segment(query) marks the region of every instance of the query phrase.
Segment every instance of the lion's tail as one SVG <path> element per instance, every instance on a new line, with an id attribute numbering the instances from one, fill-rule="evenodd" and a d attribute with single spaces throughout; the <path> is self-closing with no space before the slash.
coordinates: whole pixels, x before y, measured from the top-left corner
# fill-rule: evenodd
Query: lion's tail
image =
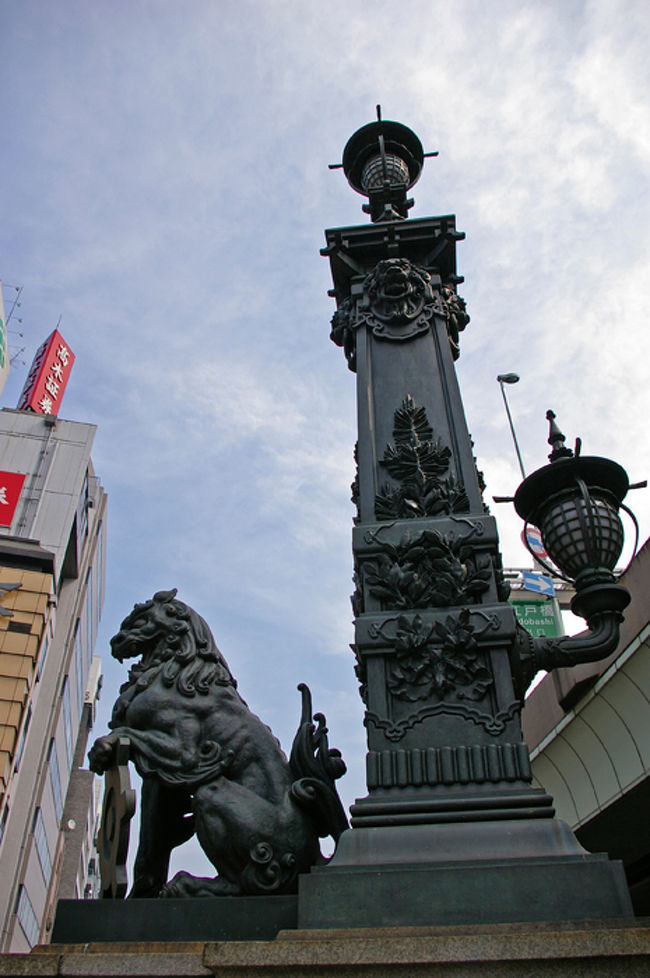
<path id="1" fill-rule="evenodd" d="M 342 832 L 348 828 L 348 821 L 334 782 L 345 773 L 346 767 L 339 750 L 328 747 L 326 720 L 322 713 L 315 714 L 312 722 L 312 704 L 310 691 L 306 684 L 300 683 L 298 688 L 302 696 L 302 711 L 301 722 L 293 742 L 289 764 L 295 780 L 290 788 L 290 796 L 301 807 L 305 809 L 314 821 L 319 837 L 332 836 L 336 842 Z"/>

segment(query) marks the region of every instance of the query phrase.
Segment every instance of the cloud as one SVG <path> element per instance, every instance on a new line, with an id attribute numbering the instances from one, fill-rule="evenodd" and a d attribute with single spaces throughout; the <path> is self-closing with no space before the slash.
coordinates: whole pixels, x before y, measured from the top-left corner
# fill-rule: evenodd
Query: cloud
<path id="1" fill-rule="evenodd" d="M 90 5 L 75 0 L 54 6 L 25 0 L 6 19 L 2 103 L 9 162 L 0 189 L 4 280 L 24 285 L 23 316 L 29 354 L 63 315 L 62 332 L 78 356 L 62 413 L 99 425 L 93 459 L 109 494 L 109 592 L 100 641 L 104 643 L 134 601 L 172 584 L 208 618 L 245 694 L 287 745 L 293 734 L 294 684 L 307 677 L 351 768 L 349 798 L 363 794 L 364 729 L 352 670 L 350 592 L 355 379 L 328 338 L 332 303 L 327 262 L 319 254 L 325 228 L 366 222 L 359 198 L 327 163 L 339 162 L 346 139 L 382 105 L 385 116 L 413 126 L 428 150 L 441 150 L 413 189 L 414 216 L 454 212 L 468 239 L 458 244 L 458 267 L 472 320 L 462 337 L 458 372 L 465 408 L 490 495 L 512 493 L 520 478 L 495 375 L 516 369 L 522 381 L 508 392 L 526 468 L 531 470 L 547 461 L 545 409 L 554 407 L 569 441 L 582 434 L 584 450 L 621 460 L 636 481 L 649 473 L 646 308 L 650 299 L 649 254 L 647 13 L 642 5 L 552 3 L 407 2 L 366 5 L 195 1 L 181 6 L 168 0 Z M 508 564 L 527 563 L 512 507 L 494 507 Z M 638 492 L 631 499 L 646 537 L 650 531 L 650 494 Z M 122 675 L 106 658 L 105 710 Z M 14 405 L 26 371 L 15 369 L 2 403 Z"/>

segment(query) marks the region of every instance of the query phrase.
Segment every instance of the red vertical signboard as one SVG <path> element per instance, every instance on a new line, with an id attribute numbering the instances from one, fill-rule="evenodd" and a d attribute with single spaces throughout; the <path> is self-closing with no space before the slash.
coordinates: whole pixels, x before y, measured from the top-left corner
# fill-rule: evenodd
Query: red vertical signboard
<path id="1" fill-rule="evenodd" d="M 59 332 L 55 329 L 37 351 L 17 405 L 17 409 L 30 409 L 37 413 L 57 415 L 75 357 Z"/>
<path id="2" fill-rule="evenodd" d="M 11 472 L 0 472 L 0 526 L 7 527 L 11 526 L 16 508 L 26 476 L 23 474 Z"/>

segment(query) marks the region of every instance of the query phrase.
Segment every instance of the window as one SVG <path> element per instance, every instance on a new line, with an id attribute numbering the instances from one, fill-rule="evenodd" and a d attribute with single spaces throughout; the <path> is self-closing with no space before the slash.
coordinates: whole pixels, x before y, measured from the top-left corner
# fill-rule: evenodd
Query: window
<path id="1" fill-rule="evenodd" d="M 60 777 L 55 739 L 51 738 L 48 761 L 51 786 L 57 819 L 61 819 L 63 808 Z"/>
<path id="2" fill-rule="evenodd" d="M 83 705 L 85 689 L 84 682 L 84 666 L 83 659 L 80 636 L 80 620 L 76 621 L 74 635 L 74 648 L 75 666 L 77 678 L 77 703 L 79 716 L 81 716 Z"/>
<path id="3" fill-rule="evenodd" d="M 31 624 L 27 622 L 21 622 L 12 620 L 8 623 L 7 628 L 8 631 L 17 632 L 19 633 L 30 634 L 31 630 Z"/>
<path id="4" fill-rule="evenodd" d="M 20 736 L 16 752 L 15 761 L 15 771 L 18 771 L 23 754 L 32 714 L 32 706 L 30 702 L 28 707 L 23 726 Z"/>
<path id="5" fill-rule="evenodd" d="M 0 844 L 1 844 L 7 824 L 9 812 L 9 806 L 10 805 L 6 804 L 3 811 L 2 816 L 0 819 Z"/>
<path id="6" fill-rule="evenodd" d="M 86 584 L 85 610 L 86 624 L 86 648 L 88 664 L 91 662 L 95 637 L 93 623 L 93 613 L 92 568 L 89 568 L 87 573 Z"/>
<path id="7" fill-rule="evenodd" d="M 38 858 L 46 887 L 48 886 L 51 875 L 52 867 L 51 857 L 40 807 L 36 808 L 33 826 L 33 832 Z"/>
<path id="8" fill-rule="evenodd" d="M 39 924 L 25 887 L 22 883 L 19 887 L 16 909 L 16 914 L 28 943 L 32 947 L 37 943 L 39 935 Z"/>
<path id="9" fill-rule="evenodd" d="M 40 680 L 45 661 L 49 648 L 50 641 L 49 632 L 48 632 L 43 643 L 37 667 L 36 678 L 37 683 Z"/>
<path id="10" fill-rule="evenodd" d="M 72 767 L 74 743 L 73 738 L 69 685 L 69 677 L 65 676 L 62 689 L 63 706 L 64 728 L 68 761 L 68 766 Z"/>
<path id="11" fill-rule="evenodd" d="M 77 509 L 78 547 L 78 552 L 81 553 L 85 536 L 87 535 L 88 529 L 89 484 L 88 470 L 86 472 L 84 482 L 78 504 Z"/>
<path id="12" fill-rule="evenodd" d="M 103 562 L 103 547 L 104 543 L 103 536 L 103 523 L 101 520 L 98 526 L 96 551 L 94 565 L 96 569 L 97 601 L 97 608 L 101 611 L 102 604 Z"/>

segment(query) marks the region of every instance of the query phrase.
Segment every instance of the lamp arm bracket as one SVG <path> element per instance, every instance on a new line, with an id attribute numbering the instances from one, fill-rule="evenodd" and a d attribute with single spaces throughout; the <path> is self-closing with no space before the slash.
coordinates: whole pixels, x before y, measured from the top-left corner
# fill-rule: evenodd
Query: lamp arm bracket
<path id="1" fill-rule="evenodd" d="M 622 617 L 618 611 L 607 611 L 593 616 L 589 629 L 575 636 L 549 637 L 532 638 L 532 651 L 536 670 L 549 670 L 561 667 L 569 667 L 600 660 L 614 652 L 618 644 Z"/>
<path id="2" fill-rule="evenodd" d="M 533 637 L 522 625 L 517 624 L 516 634 L 510 656 L 510 663 L 516 695 L 523 701 L 526 692 L 535 675 L 540 671 L 549 671 L 556 668 L 576 666 L 585 663 L 598 661 L 605 658 L 614 652 L 618 645 L 622 616 L 619 611 L 605 611 L 593 615 L 588 630 L 575 636 L 543 637 Z"/>

